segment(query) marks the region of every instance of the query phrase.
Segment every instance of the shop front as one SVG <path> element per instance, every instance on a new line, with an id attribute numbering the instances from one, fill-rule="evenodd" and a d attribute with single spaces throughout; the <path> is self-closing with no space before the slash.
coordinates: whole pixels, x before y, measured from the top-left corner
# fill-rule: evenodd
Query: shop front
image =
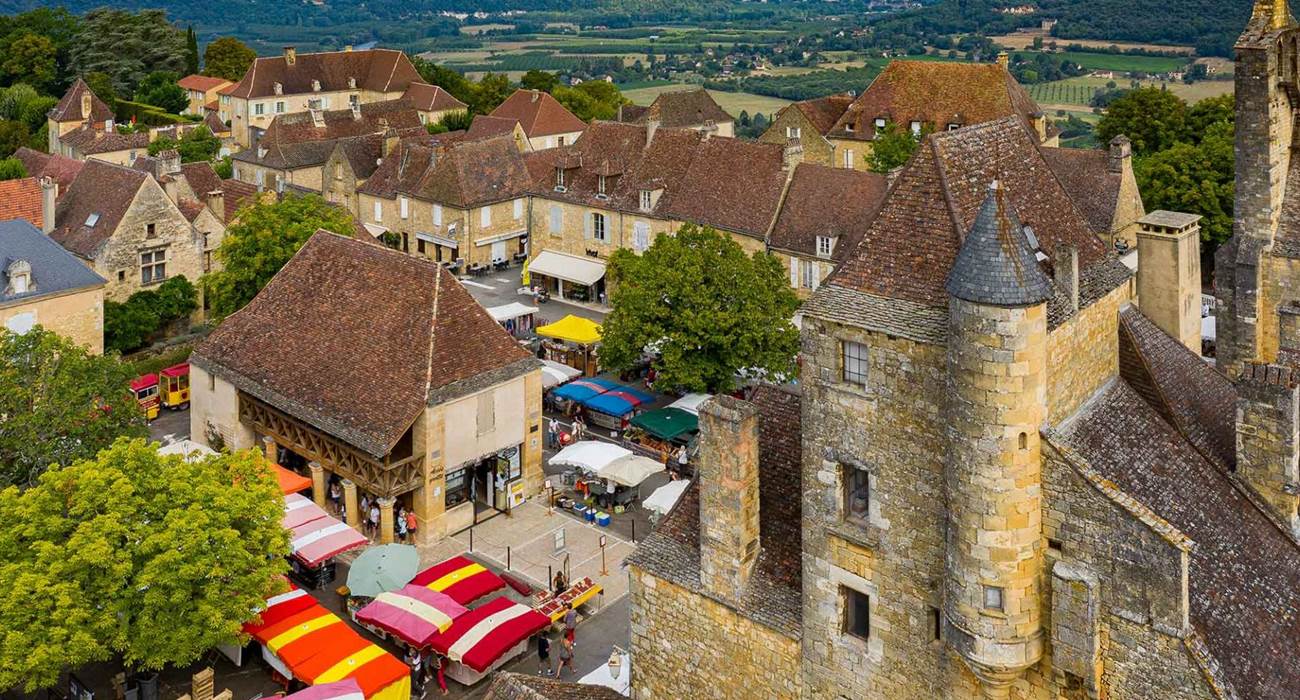
<path id="1" fill-rule="evenodd" d="M 516 445 L 487 455 L 449 470 L 445 477 L 445 519 L 448 533 L 455 533 L 501 514 L 508 514 L 510 510 L 522 504 L 526 494 L 521 457 L 521 445 Z"/>
<path id="2" fill-rule="evenodd" d="M 544 250 L 531 260 L 528 269 L 531 283 L 557 298 L 572 301 L 604 304 L 606 297 L 605 275 L 606 262 L 598 258 L 572 255 L 551 250 Z"/>

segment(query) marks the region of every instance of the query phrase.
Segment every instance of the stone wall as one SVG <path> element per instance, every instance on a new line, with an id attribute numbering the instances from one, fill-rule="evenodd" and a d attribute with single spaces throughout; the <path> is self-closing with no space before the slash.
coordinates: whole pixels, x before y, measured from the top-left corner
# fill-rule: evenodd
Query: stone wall
<path id="1" fill-rule="evenodd" d="M 790 285 L 800 299 L 805 299 L 811 296 L 812 292 L 835 270 L 835 261 L 785 251 L 771 250 L 771 254 L 777 259 L 789 280 Z M 801 267 L 802 261 L 813 261 L 815 268 L 816 281 L 810 286 L 805 286 Z"/>
<path id="2" fill-rule="evenodd" d="M 92 264 L 93 269 L 108 281 L 105 295 L 108 300 L 124 301 L 135 291 L 155 287 L 158 283 L 142 284 L 140 255 L 147 251 L 165 250 L 167 278 L 183 275 L 195 285 L 203 274 L 202 236 L 192 227 L 154 179 L 146 177 L 129 208 L 108 240 L 100 249 Z M 149 238 L 147 227 L 154 224 L 154 236 Z"/>
<path id="3" fill-rule="evenodd" d="M 638 700 L 789 700 L 828 696 L 801 694 L 798 641 L 739 615 L 731 609 L 711 599 L 654 576 L 634 566 L 630 568 L 631 653 L 635 661 L 632 670 L 632 694 Z"/>
<path id="4" fill-rule="evenodd" d="M 867 159 L 872 147 L 871 142 L 846 139 L 829 138 L 828 141 L 833 149 L 831 167 L 851 167 L 857 170 L 865 171 L 869 170 Z M 851 164 L 846 166 L 846 159 Z"/>
<path id="5" fill-rule="evenodd" d="M 1101 299 L 1082 309 L 1070 319 L 1050 331 L 1048 337 L 1047 422 L 1051 424 L 1059 423 L 1075 413 L 1081 404 L 1118 373 L 1118 312 L 1120 307 L 1132 299 L 1132 289 L 1128 283 L 1113 290 Z"/>
<path id="6" fill-rule="evenodd" d="M 322 169 L 321 191 L 326 200 L 347 210 L 355 219 L 360 220 L 357 189 L 364 181 L 358 178 L 352 168 L 341 147 L 336 146 Z"/>
<path id="7" fill-rule="evenodd" d="M 41 297 L 31 301 L 27 300 L 0 306 L 0 329 L 5 328 L 15 317 L 24 316 L 34 323 L 62 336 L 87 349 L 93 354 L 103 354 L 103 313 L 104 287 L 99 287 Z"/>
<path id="8" fill-rule="evenodd" d="M 1300 517 L 1297 513 L 1300 497 L 1294 492 L 1294 485 L 1300 481 L 1300 475 L 1297 471 L 1297 458 L 1300 453 L 1300 393 L 1291 368 L 1245 362 L 1238 384 L 1237 423 L 1237 473 L 1264 501 L 1274 516 L 1294 532 L 1300 532 Z"/>
<path id="9" fill-rule="evenodd" d="M 765 143 L 771 143 L 783 146 L 787 145 L 790 137 L 787 130 L 791 128 L 798 129 L 800 144 L 803 149 L 803 162 L 812 163 L 833 167 L 837 165 L 833 160 L 835 154 L 833 146 L 818 132 L 816 128 L 797 107 L 790 105 L 778 112 L 771 124 L 758 140 Z"/>
<path id="10" fill-rule="evenodd" d="M 209 425 L 215 433 L 220 436 L 226 447 L 233 450 L 255 447 L 255 432 L 238 419 L 238 393 L 234 386 L 222 379 L 217 378 L 197 365 L 191 364 L 190 382 L 191 386 L 190 439 L 213 448 L 208 439 Z"/>

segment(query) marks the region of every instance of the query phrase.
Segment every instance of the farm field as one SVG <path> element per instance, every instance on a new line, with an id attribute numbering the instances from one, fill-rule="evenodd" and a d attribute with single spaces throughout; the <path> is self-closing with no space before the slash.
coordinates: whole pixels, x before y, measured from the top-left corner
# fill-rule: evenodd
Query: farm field
<path id="1" fill-rule="evenodd" d="M 1098 90 L 1105 89 L 1106 85 L 1111 81 L 1105 78 L 1087 77 L 1079 77 L 1025 86 L 1030 94 L 1040 105 L 1049 108 L 1059 105 L 1066 106 L 1072 105 L 1083 106 L 1089 105 L 1092 97 Z M 1172 92 L 1190 103 L 1233 92 L 1233 82 L 1226 80 L 1196 82 L 1190 85 L 1183 83 L 1162 83 L 1158 81 L 1142 81 L 1143 86 L 1156 87 L 1164 85 Z M 1129 85 L 1127 80 L 1115 80 L 1121 87 Z"/>
<path id="2" fill-rule="evenodd" d="M 1187 63 L 1186 59 L 1178 58 L 1078 52 L 1059 52 L 1051 55 L 1057 59 L 1070 60 L 1090 70 L 1105 70 L 1129 72 L 1162 73 L 1176 70 Z M 1018 52 L 1017 55 L 1029 60 L 1033 60 L 1033 52 Z"/>
<path id="3" fill-rule="evenodd" d="M 769 115 L 774 114 L 791 102 L 782 99 L 748 93 L 729 92 L 710 90 L 710 94 L 724 110 L 733 116 L 738 116 L 742 110 L 752 115 L 758 113 Z M 661 93 L 690 89 L 690 86 L 676 83 L 623 91 L 624 96 L 637 105 L 649 105 Z"/>
<path id="4" fill-rule="evenodd" d="M 1155 51 L 1176 52 L 1182 54 L 1189 55 L 1193 54 L 1193 47 L 1178 45 L 1164 45 L 1124 42 L 1116 42 L 1087 39 L 1064 39 L 1044 35 L 1040 32 L 1019 32 L 1011 34 L 989 37 L 998 45 L 1015 50 L 1029 49 L 1036 37 L 1041 37 L 1045 43 L 1055 41 L 1062 47 L 1071 44 L 1077 44 L 1085 47 L 1105 49 L 1111 47 L 1117 47 L 1122 50 L 1135 49 Z"/>

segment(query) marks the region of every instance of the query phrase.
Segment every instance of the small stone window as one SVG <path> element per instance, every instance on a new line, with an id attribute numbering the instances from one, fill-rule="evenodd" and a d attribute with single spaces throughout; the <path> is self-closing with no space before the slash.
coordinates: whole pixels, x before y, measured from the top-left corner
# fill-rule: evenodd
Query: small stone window
<path id="1" fill-rule="evenodd" d="M 1018 448 L 1022 450 L 1027 449 L 1027 432 L 1020 432 L 1018 436 Z"/>
<path id="2" fill-rule="evenodd" d="M 870 506 L 870 474 L 864 469 L 851 465 L 841 465 L 841 480 L 842 514 L 845 520 L 866 524 L 869 518 Z"/>
<path id="3" fill-rule="evenodd" d="M 157 237 L 156 224 L 154 223 L 150 223 L 146 225 L 146 239 L 152 239 Z"/>
<path id="4" fill-rule="evenodd" d="M 842 378 L 844 382 L 866 387 L 868 372 L 868 353 L 866 345 L 850 341 L 842 341 Z"/>
<path id="5" fill-rule="evenodd" d="M 943 620 L 941 611 L 938 607 L 930 606 L 928 609 L 928 619 L 931 637 L 931 641 L 938 641 L 942 639 L 942 634 Z"/>
<path id="6" fill-rule="evenodd" d="M 842 633 L 864 640 L 870 640 L 870 597 L 866 594 L 846 586 L 841 586 L 841 597 L 843 604 Z"/>
<path id="7" fill-rule="evenodd" d="M 1005 607 L 1004 596 L 1004 590 L 1001 586 L 983 586 L 983 603 L 985 609 L 999 612 L 1003 612 Z"/>
<path id="8" fill-rule="evenodd" d="M 166 249 L 145 252 L 140 255 L 141 265 L 141 284 L 147 284 L 162 282 L 166 277 Z"/>

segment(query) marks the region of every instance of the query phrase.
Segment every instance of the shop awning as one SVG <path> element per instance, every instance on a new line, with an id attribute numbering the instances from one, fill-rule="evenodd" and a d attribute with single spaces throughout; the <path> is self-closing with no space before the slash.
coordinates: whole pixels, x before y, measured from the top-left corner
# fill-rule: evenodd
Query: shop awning
<path id="1" fill-rule="evenodd" d="M 631 451 L 610 443 L 595 441 L 580 441 L 564 448 L 550 459 L 549 463 L 553 465 L 571 466 L 595 472 L 617 459 L 633 455 Z"/>
<path id="2" fill-rule="evenodd" d="M 684 480 L 671 481 L 667 484 L 655 490 L 642 504 L 647 509 L 661 515 L 667 514 L 674 506 L 691 482 Z"/>
<path id="3" fill-rule="evenodd" d="M 601 335 L 601 325 L 589 319 L 572 315 L 568 315 L 556 322 L 536 328 L 535 332 L 541 336 L 567 341 L 582 345 L 590 345 L 599 342 Z"/>
<path id="4" fill-rule="evenodd" d="M 606 263 L 598 259 L 582 256 L 575 256 L 548 250 L 544 250 L 531 260 L 528 271 L 532 274 L 542 275 L 586 286 L 593 285 L 605 275 Z"/>
<path id="5" fill-rule="evenodd" d="M 682 410 L 692 414 L 698 416 L 700 406 L 709 399 L 713 398 L 713 394 L 697 393 L 688 393 L 672 403 L 668 407 Z"/>
<path id="6" fill-rule="evenodd" d="M 368 539 L 348 525 L 330 516 L 325 516 L 308 522 L 291 530 L 291 548 L 294 555 L 302 562 L 313 567 L 338 554 L 368 544 Z"/>
<path id="7" fill-rule="evenodd" d="M 640 455 L 632 454 L 612 461 L 595 472 L 598 477 L 612 481 L 623 486 L 634 487 L 638 486 L 647 478 L 652 475 L 665 470 L 665 465 L 659 461 Z"/>
<path id="8" fill-rule="evenodd" d="M 280 489 L 282 494 L 294 494 L 312 487 L 312 482 L 311 478 L 300 475 L 277 464 L 272 464 Z"/>
<path id="9" fill-rule="evenodd" d="M 607 380 L 596 378 L 589 378 L 571 382 L 554 390 L 552 396 L 558 398 L 573 401 L 582 401 L 619 387 L 617 383 Z"/>
<path id="10" fill-rule="evenodd" d="M 505 588 L 505 581 L 482 565 L 462 556 L 456 556 L 428 568 L 416 575 L 411 584 L 427 587 L 431 590 L 443 593 L 459 604 L 466 605 L 490 593 Z"/>
<path id="11" fill-rule="evenodd" d="M 415 235 L 416 239 L 450 248 L 458 248 L 459 242 L 454 238 L 433 233 L 417 232 Z"/>
<path id="12" fill-rule="evenodd" d="M 539 309 L 535 307 L 515 302 L 507 304 L 487 308 L 488 313 L 498 323 L 536 313 Z"/>
<path id="13" fill-rule="evenodd" d="M 671 407 L 667 407 L 644 412 L 631 419 L 630 425 L 641 429 L 653 436 L 663 440 L 672 440 L 698 431 L 698 416 L 682 409 Z"/>
<path id="14" fill-rule="evenodd" d="M 306 688 L 290 695 L 285 696 L 284 700 L 361 700 L 365 697 L 362 690 L 356 679 L 350 678 L 345 680 L 331 683 L 327 683 Z"/>
<path id="15" fill-rule="evenodd" d="M 474 240 L 473 243 L 476 246 L 486 246 L 495 243 L 520 237 L 527 234 L 527 228 L 523 228 L 500 234 Z"/>
<path id="16" fill-rule="evenodd" d="M 369 223 L 362 223 L 363 228 L 375 238 L 380 238 L 383 234 L 389 232 L 388 228 L 381 225 Z"/>
<path id="17" fill-rule="evenodd" d="M 419 648 L 425 647 L 434 636 L 447 630 L 456 619 L 467 612 L 467 608 L 453 600 L 447 595 L 419 585 L 409 584 L 399 590 L 380 594 L 370 603 L 356 612 L 357 621 L 380 628 Z"/>
<path id="18" fill-rule="evenodd" d="M 505 597 L 498 597 L 459 617 L 447 631 L 433 638 L 431 645 L 434 650 L 454 661 L 458 661 L 477 672 L 482 673 L 515 646 L 551 624 L 550 618 L 525 605 L 516 603 Z"/>
<path id="19" fill-rule="evenodd" d="M 282 523 L 285 528 L 291 530 L 313 521 L 328 517 L 328 513 L 315 504 L 312 500 L 297 494 L 288 494 L 285 498 L 285 510 Z"/>
<path id="20" fill-rule="evenodd" d="M 543 360 L 542 377 L 543 389 L 550 389 L 582 376 L 582 371 L 561 363 L 549 360 Z"/>

